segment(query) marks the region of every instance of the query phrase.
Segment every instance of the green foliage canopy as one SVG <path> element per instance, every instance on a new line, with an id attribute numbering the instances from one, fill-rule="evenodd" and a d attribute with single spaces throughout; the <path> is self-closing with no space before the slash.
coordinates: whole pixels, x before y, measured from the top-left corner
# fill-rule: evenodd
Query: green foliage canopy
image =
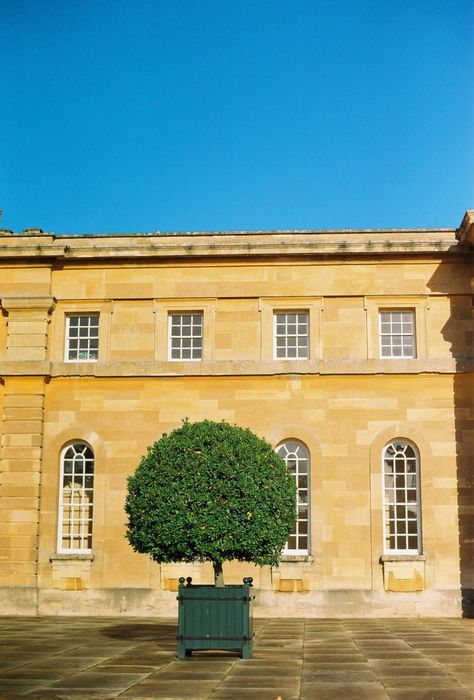
<path id="1" fill-rule="evenodd" d="M 296 523 L 296 482 L 282 460 L 267 442 L 248 430 L 222 422 L 203 421 L 190 424 L 186 419 L 181 427 L 163 436 L 151 446 L 133 475 L 129 477 L 125 509 L 128 516 L 127 538 L 135 551 L 148 554 L 157 562 L 176 562 L 211 561 L 218 565 L 227 560 L 249 561 L 261 565 L 278 565 L 281 551 Z"/>

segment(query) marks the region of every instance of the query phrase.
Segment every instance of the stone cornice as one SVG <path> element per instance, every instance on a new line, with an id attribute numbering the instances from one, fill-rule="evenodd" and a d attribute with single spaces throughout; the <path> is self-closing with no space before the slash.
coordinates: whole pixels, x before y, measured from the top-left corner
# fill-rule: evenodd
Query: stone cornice
<path id="1" fill-rule="evenodd" d="M 116 259 L 135 262 L 139 259 L 157 258 L 162 259 L 229 258 L 319 256 L 345 257 L 350 256 L 378 256 L 460 253 L 455 229 L 380 230 L 309 231 L 199 232 L 175 233 L 88 235 L 18 234 L 0 235 L 0 259 L 20 261 L 34 259 L 36 263 L 55 261 L 108 261 Z"/>
<path id="2" fill-rule="evenodd" d="M 177 378 L 181 377 L 255 376 L 282 375 L 287 376 L 322 375 L 405 375 L 428 374 L 458 374 L 462 372 L 470 373 L 474 372 L 474 358 L 415 358 L 417 359 L 383 360 L 378 359 L 358 360 L 347 359 L 296 361 L 225 361 L 181 362 L 174 363 L 157 361 L 89 362 L 53 362 L 41 360 L 2 361 L 1 366 L 1 376 L 5 378 L 11 376 L 78 377 L 156 377 Z"/>

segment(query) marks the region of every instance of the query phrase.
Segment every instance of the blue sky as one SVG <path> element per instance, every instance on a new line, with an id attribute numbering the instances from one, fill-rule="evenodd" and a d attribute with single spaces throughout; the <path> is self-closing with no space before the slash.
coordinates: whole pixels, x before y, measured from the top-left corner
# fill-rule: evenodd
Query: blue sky
<path id="1" fill-rule="evenodd" d="M 62 233 L 248 229 L 436 227 L 458 226 L 465 210 L 474 207 L 474 0 L 453 0 L 0 0 L 1 84 L 0 135 L 0 226 L 18 231 L 31 226 Z"/>

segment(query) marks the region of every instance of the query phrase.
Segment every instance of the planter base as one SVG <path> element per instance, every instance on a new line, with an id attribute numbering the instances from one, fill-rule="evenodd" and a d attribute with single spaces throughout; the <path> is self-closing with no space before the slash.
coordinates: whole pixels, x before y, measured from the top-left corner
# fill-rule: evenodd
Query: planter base
<path id="1" fill-rule="evenodd" d="M 178 598 L 179 604 L 178 627 L 178 658 L 183 659 L 196 650 L 224 650 L 240 652 L 242 659 L 251 658 L 253 636 L 252 613 L 252 604 L 255 597 L 252 590 L 252 577 L 243 578 L 243 585 L 230 585 L 222 588 L 206 585 L 192 585 L 192 579 L 180 577 L 179 581 Z"/>

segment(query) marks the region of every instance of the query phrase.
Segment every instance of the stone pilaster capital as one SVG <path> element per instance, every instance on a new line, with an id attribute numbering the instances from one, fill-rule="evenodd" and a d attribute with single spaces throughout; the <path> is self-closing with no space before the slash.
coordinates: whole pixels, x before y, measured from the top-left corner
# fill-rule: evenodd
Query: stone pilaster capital
<path id="1" fill-rule="evenodd" d="M 48 314 L 52 313 L 56 304 L 56 298 L 52 296 L 3 296 L 0 301 L 2 308 L 9 313 L 12 311 L 42 311 Z"/>

